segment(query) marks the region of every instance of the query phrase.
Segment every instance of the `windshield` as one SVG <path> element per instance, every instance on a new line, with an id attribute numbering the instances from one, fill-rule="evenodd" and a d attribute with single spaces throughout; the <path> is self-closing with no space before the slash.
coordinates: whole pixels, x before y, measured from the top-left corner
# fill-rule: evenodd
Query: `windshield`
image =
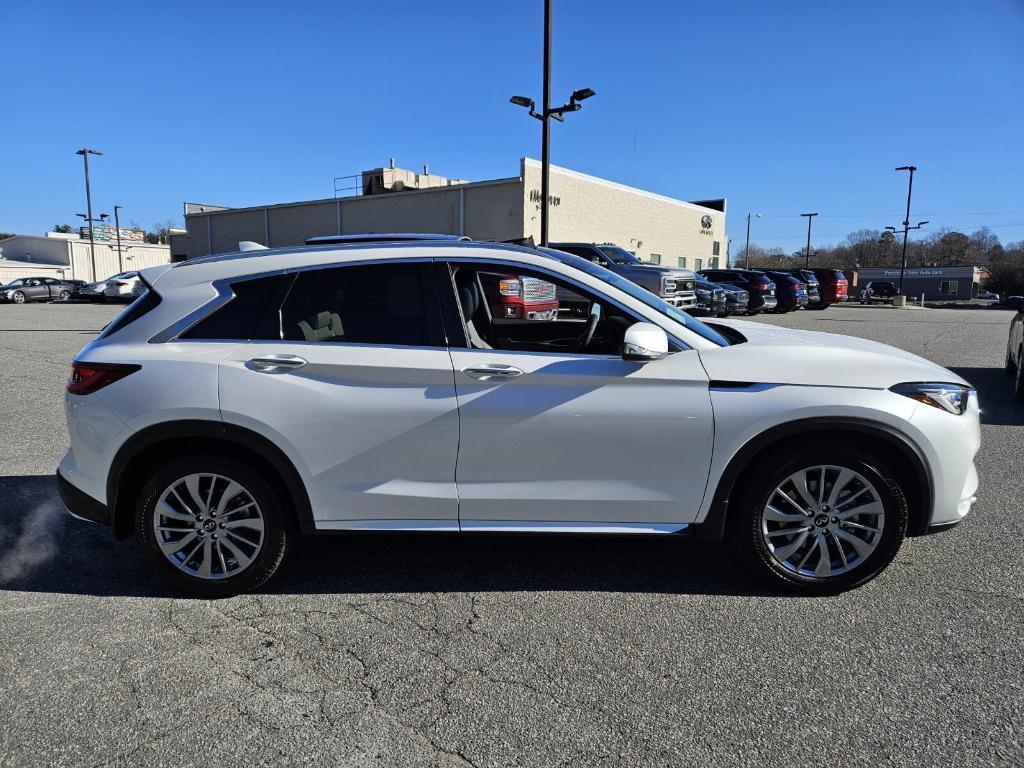
<path id="1" fill-rule="evenodd" d="M 652 293 L 632 282 L 606 269 L 587 260 L 555 249 L 541 248 L 537 250 L 562 263 L 576 268 L 613 285 L 646 305 L 652 308 L 707 340 L 719 346 L 730 346 L 728 339 L 720 333 L 681 310 L 663 301 Z"/>
<path id="2" fill-rule="evenodd" d="M 628 251 L 618 246 L 610 245 L 602 245 L 597 248 L 612 262 L 618 264 L 644 264 L 640 259 Z"/>

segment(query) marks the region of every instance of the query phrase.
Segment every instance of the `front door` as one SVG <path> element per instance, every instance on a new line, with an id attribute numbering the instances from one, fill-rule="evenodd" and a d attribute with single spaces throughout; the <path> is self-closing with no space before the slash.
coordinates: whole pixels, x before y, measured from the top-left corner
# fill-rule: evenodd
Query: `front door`
<path id="1" fill-rule="evenodd" d="M 224 420 L 262 431 L 290 456 L 306 482 L 317 528 L 386 530 L 390 528 L 457 529 L 458 510 L 454 479 L 459 436 L 458 415 L 451 361 L 445 343 L 430 264 L 397 262 L 383 264 L 342 266 L 299 272 L 289 289 L 279 314 L 272 311 L 273 331 L 238 346 L 221 364 L 220 399 Z"/>
<path id="2" fill-rule="evenodd" d="M 453 291 L 467 327 L 467 346 L 451 348 L 460 413 L 461 429 L 457 474 L 462 529 L 672 530 L 694 520 L 705 492 L 712 448 L 713 422 L 707 376 L 695 351 L 678 349 L 661 360 L 645 363 L 623 361 L 618 353 L 624 330 L 639 318 L 598 296 L 568 285 L 559 286 L 601 306 L 601 314 L 591 332 L 590 319 L 520 322 L 497 320 L 488 312 L 489 299 L 471 273 L 473 269 L 496 271 L 493 265 L 453 264 Z M 532 277 L 552 280 L 545 272 Z"/>

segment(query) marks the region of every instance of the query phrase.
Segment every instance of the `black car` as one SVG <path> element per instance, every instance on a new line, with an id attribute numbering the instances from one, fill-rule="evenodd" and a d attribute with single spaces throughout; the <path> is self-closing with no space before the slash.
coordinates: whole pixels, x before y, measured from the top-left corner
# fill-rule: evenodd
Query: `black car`
<path id="1" fill-rule="evenodd" d="M 32 301 L 43 301 L 66 300 L 72 297 L 73 287 L 70 282 L 56 279 L 51 277 L 27 277 L 14 280 L 7 284 L 0 287 L 0 301 L 21 304 Z"/>
<path id="2" fill-rule="evenodd" d="M 748 314 L 749 295 L 747 291 L 733 285 L 722 283 L 715 283 L 716 287 L 720 288 L 725 291 L 726 305 L 726 310 L 724 314 L 719 316 L 727 316 L 731 314 Z"/>
<path id="3" fill-rule="evenodd" d="M 747 312 L 752 315 L 762 311 L 773 310 L 777 307 L 776 285 L 762 273 L 756 270 L 734 269 L 713 269 L 700 271 L 699 275 L 708 280 L 716 283 L 730 285 L 748 292 L 748 299 Z"/>
<path id="4" fill-rule="evenodd" d="M 805 307 L 808 303 L 808 294 L 806 284 L 795 276 L 781 271 L 765 271 L 765 274 L 776 284 L 776 295 L 778 302 L 775 311 L 781 314 Z"/>
<path id="5" fill-rule="evenodd" d="M 864 286 L 860 291 L 860 303 L 869 305 L 876 301 L 884 303 L 887 302 L 891 303 L 894 297 L 898 295 L 898 290 L 892 282 L 886 281 L 871 281 Z"/>
<path id="6" fill-rule="evenodd" d="M 726 297 L 724 289 L 698 276 L 695 283 L 695 288 L 697 300 L 697 306 L 687 311 L 694 316 L 711 316 L 722 317 L 728 314 Z"/>
<path id="7" fill-rule="evenodd" d="M 1024 402 L 1024 296 L 1008 296 L 1003 307 L 1016 311 L 1011 321 L 1009 329 L 1005 362 L 1005 371 L 1014 375 L 1014 399 L 1018 402 Z"/>

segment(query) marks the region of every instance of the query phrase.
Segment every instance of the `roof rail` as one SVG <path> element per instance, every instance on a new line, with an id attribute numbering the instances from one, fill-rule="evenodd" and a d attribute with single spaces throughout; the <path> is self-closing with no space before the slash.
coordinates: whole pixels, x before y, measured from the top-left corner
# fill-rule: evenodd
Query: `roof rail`
<path id="1" fill-rule="evenodd" d="M 348 244 L 359 243 L 398 242 L 411 241 L 467 241 L 471 239 L 464 236 L 447 234 L 389 233 L 368 233 L 366 234 L 336 235 L 329 235 L 312 237 L 305 240 L 306 245 Z"/>

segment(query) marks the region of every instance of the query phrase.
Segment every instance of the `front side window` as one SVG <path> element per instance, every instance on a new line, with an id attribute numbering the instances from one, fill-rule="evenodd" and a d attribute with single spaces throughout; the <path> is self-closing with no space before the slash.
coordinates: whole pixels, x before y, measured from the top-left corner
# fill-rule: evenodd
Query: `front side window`
<path id="1" fill-rule="evenodd" d="M 451 276 L 469 346 L 476 349 L 494 349 L 565 354 L 619 355 L 626 329 L 642 319 L 579 287 L 542 272 L 501 264 L 473 263 L 451 263 Z"/>
<path id="2" fill-rule="evenodd" d="M 445 340 L 433 275 L 429 264 L 400 263 L 356 265 L 310 270 L 299 272 L 281 308 L 281 338 L 290 341 L 324 342 L 411 346 L 445 346 Z"/>

